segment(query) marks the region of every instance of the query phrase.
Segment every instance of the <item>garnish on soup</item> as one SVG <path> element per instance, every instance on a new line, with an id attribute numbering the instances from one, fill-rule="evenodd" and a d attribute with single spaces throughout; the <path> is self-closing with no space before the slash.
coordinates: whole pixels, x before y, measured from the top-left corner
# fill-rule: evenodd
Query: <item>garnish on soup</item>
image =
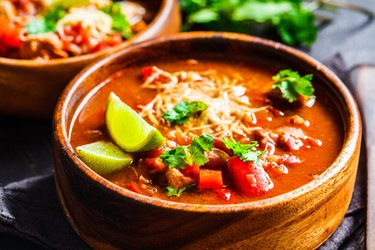
<path id="1" fill-rule="evenodd" d="M 273 89 L 278 89 L 281 91 L 282 97 L 286 99 L 291 103 L 297 100 L 299 96 L 306 97 L 311 99 L 315 98 L 314 93 L 314 88 L 311 82 L 313 76 L 310 74 L 301 77 L 297 71 L 287 70 L 282 70 L 276 75 L 272 78 L 275 82 L 273 85 Z"/>
<path id="2" fill-rule="evenodd" d="M 314 93 L 311 74 L 301 77 L 297 71 L 283 70 L 278 73 L 257 71 L 252 74 L 248 73 L 248 68 L 240 68 L 239 72 L 230 66 L 220 73 L 214 69 L 223 69 L 222 64 L 212 62 L 208 64 L 194 61 L 189 61 L 183 66 L 192 69 L 181 71 L 181 66 L 165 65 L 175 70 L 169 72 L 155 66 L 129 71 L 125 74 L 117 74 L 94 99 L 98 106 L 105 107 L 100 103 L 107 99 L 105 114 L 105 123 L 98 117 L 94 127 L 101 133 L 93 133 L 91 138 L 79 131 L 86 123 L 78 124 L 72 139 L 81 159 L 95 171 L 117 184 L 134 192 L 159 198 L 191 203 L 233 203 L 250 201 L 281 194 L 298 187 L 310 181 L 328 167 L 339 150 L 341 131 L 336 125 L 334 111 L 322 105 L 327 102 L 325 94 L 318 91 L 316 101 L 312 106 L 296 105 L 274 101 L 269 95 L 277 87 L 289 101 L 299 100 L 300 96 L 311 98 Z M 117 149 L 130 156 L 129 161 L 122 165 L 124 155 L 120 155 L 115 168 L 107 168 L 110 172 L 103 172 L 98 163 L 111 165 L 112 156 L 102 156 L 107 152 L 114 152 L 117 156 Z M 93 141 L 100 141 L 100 147 L 91 147 Z M 103 148 L 107 145 L 102 141 L 107 141 L 113 150 Z M 90 112 L 98 109 L 89 104 Z M 108 141 L 115 143 L 119 148 L 110 143 Z M 84 148 L 88 153 L 82 154 Z M 94 156 L 94 160 L 90 159 L 90 155 Z"/>

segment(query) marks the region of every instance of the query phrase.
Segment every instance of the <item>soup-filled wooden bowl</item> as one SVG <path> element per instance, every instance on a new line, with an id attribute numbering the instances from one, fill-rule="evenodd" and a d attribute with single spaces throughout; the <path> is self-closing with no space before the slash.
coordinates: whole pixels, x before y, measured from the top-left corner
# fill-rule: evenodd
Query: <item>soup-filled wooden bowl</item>
<path id="1" fill-rule="evenodd" d="M 144 41 L 158 36 L 172 34 L 178 32 L 180 28 L 180 14 L 177 0 L 158 0 L 156 1 L 133 1 L 143 6 L 146 11 L 143 20 L 148 24 L 142 31 L 136 34 L 130 39 L 116 46 L 93 53 L 79 56 L 58 59 L 44 60 L 24 60 L 0 57 L 0 113 L 19 116 L 36 117 L 50 117 L 52 114 L 59 95 L 64 88 L 75 75 L 87 65 L 104 56 L 112 54 L 128 46 L 133 43 Z"/>
<path id="2" fill-rule="evenodd" d="M 313 249 L 323 243 L 338 227 L 348 207 L 352 194 L 357 170 L 361 138 L 361 123 L 357 106 L 351 94 L 337 76 L 319 62 L 301 52 L 281 44 L 249 36 L 226 33 L 197 33 L 180 34 L 142 43 L 125 49 L 87 68 L 71 82 L 60 97 L 54 117 L 54 145 L 56 184 L 59 198 L 68 221 L 83 240 L 96 249 L 277 249 Z M 85 158 L 85 145 L 98 141 L 112 141 L 112 147 L 126 147 L 113 131 L 113 104 L 107 104 L 108 99 L 123 107 L 131 107 L 132 116 L 120 123 L 132 132 L 122 130 L 120 134 L 132 135 L 139 132 L 137 127 L 128 127 L 134 116 L 141 116 L 168 140 L 155 139 L 153 145 L 128 151 L 147 151 L 129 154 L 134 163 L 116 172 L 108 173 Z M 281 98 L 280 88 L 272 84 L 283 85 L 298 77 L 305 87 L 310 78 L 311 73 L 315 96 L 297 96 L 293 103 Z M 193 103 L 202 108 L 182 122 L 172 121 L 176 116 L 182 119 L 183 108 L 171 105 L 181 97 L 185 106 Z M 175 158 L 179 149 L 184 149 L 182 166 Z M 162 117 L 155 115 L 164 102 L 167 108 Z M 300 78 L 290 72 L 278 72 L 287 69 L 300 73 Z M 160 149 L 149 151 L 161 145 Z M 125 140 L 125 144 L 133 143 Z"/>

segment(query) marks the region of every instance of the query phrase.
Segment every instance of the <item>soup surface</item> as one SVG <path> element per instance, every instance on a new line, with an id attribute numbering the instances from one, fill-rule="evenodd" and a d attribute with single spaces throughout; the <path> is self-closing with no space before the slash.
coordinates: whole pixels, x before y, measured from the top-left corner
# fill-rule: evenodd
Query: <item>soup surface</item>
<path id="1" fill-rule="evenodd" d="M 318 175 L 325 171 L 336 158 L 342 146 L 343 132 L 341 119 L 335 106 L 324 91 L 313 81 L 316 99 L 313 105 L 294 105 L 272 98 L 272 86 L 275 82 L 272 78 L 282 67 L 261 63 L 215 60 L 172 60 L 168 61 L 156 61 L 151 64 L 166 72 L 194 72 L 201 76 L 212 75 L 221 79 L 221 83 L 235 83 L 237 90 L 231 93 L 240 97 L 242 101 L 236 106 L 219 103 L 216 109 L 223 113 L 228 110 L 237 117 L 231 121 L 227 116 L 224 121 L 212 122 L 210 126 L 197 126 L 198 117 L 193 117 L 191 122 L 181 126 L 156 121 L 146 112 L 145 105 L 153 101 L 156 96 L 161 93 L 160 89 L 144 87 L 145 72 L 151 68 L 135 67 L 127 68 L 113 75 L 90 98 L 75 120 L 71 133 L 71 143 L 74 148 L 78 146 L 102 140 L 111 141 L 105 126 L 105 114 L 106 104 L 109 94 L 113 92 L 132 108 L 143 116 L 147 122 L 158 129 L 167 139 L 167 145 L 158 151 L 136 154 L 135 159 L 131 165 L 119 171 L 103 177 L 122 187 L 142 194 L 178 202 L 206 204 L 220 204 L 246 202 L 272 197 L 291 191 L 311 181 Z M 193 182 L 192 188 L 183 192 L 180 196 L 166 194 L 165 187 L 170 179 L 153 168 L 152 160 L 157 159 L 166 150 L 191 143 L 191 139 L 202 134 L 209 134 L 215 139 L 214 150 L 217 154 L 212 157 L 219 161 L 199 167 L 213 171 L 221 170 L 223 177 L 223 186 L 215 188 L 205 187 Z M 257 142 L 256 149 L 262 152 L 260 165 L 267 175 L 265 181 L 269 182 L 263 192 L 253 193 L 241 192 L 241 187 L 233 183 L 233 178 L 227 175 L 231 164 L 226 162 L 230 157 L 235 165 L 234 158 L 219 139 L 231 137 L 241 143 Z M 236 114 L 236 110 L 247 110 L 246 106 L 253 109 L 244 115 Z M 186 95 L 194 99 L 198 95 L 193 91 Z M 252 181 L 252 175 L 246 175 L 247 181 Z M 189 176 L 186 170 L 182 170 L 183 175 Z M 220 161 L 220 157 L 225 159 L 225 164 Z M 163 98 L 168 98 L 172 95 L 166 94 Z M 220 95 L 225 86 L 221 85 Z M 211 108 L 214 104 L 207 103 Z M 255 185 L 258 180 L 254 178 Z M 195 80 L 200 78 L 193 76 Z M 208 116 L 210 120 L 214 116 Z M 164 79 L 159 77 L 160 82 Z"/>

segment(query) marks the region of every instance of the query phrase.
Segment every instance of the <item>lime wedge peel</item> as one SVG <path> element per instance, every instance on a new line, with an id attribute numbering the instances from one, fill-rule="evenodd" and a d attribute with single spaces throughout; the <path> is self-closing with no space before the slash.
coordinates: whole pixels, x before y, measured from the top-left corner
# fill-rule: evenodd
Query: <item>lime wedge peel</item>
<path id="1" fill-rule="evenodd" d="M 79 158 L 88 166 L 94 171 L 100 175 L 107 175 L 120 170 L 131 164 L 133 160 L 132 156 L 123 152 L 122 150 L 115 145 L 109 142 L 102 141 L 98 141 L 93 143 L 80 146 L 76 148 L 77 153 Z"/>
<path id="2" fill-rule="evenodd" d="M 146 122 L 141 116 L 125 103 L 121 101 L 121 99 L 112 92 L 111 92 L 108 99 L 105 117 L 107 129 L 114 142 L 122 149 L 126 152 L 143 152 L 158 148 L 165 144 L 165 139 L 157 129 Z"/>

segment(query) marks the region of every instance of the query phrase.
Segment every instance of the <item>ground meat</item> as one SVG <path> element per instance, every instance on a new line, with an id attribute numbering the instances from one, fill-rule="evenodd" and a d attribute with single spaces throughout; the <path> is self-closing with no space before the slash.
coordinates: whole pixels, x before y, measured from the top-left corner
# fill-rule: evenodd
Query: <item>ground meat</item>
<path id="1" fill-rule="evenodd" d="M 275 133 L 274 134 L 271 130 L 263 129 L 259 129 L 261 130 L 256 130 L 254 133 L 255 140 L 257 140 L 261 146 L 264 146 L 269 143 L 272 144 L 276 144 L 276 142 L 278 139 L 279 135 Z"/>
<path id="2" fill-rule="evenodd" d="M 277 129 L 275 132 L 280 135 L 279 136 L 278 145 L 279 146 L 285 150 L 291 151 L 295 151 L 300 149 L 300 148 L 304 146 L 308 147 L 315 146 L 320 146 L 323 144 L 320 140 L 310 137 L 306 135 L 305 134 L 302 129 L 290 127 L 284 127 Z"/>
<path id="3" fill-rule="evenodd" d="M 279 140 L 278 143 L 283 149 L 290 151 L 292 150 L 295 151 L 299 150 L 300 148 L 304 146 L 304 144 L 301 138 L 295 137 L 288 133 L 285 133 L 281 135 Z"/>
<path id="4" fill-rule="evenodd" d="M 292 125 L 308 127 L 310 126 L 310 122 L 307 120 L 306 120 L 300 116 L 298 115 L 294 115 L 288 119 L 288 123 Z"/>
<path id="5" fill-rule="evenodd" d="M 195 181 L 191 178 L 186 176 L 177 169 L 168 169 L 165 175 L 167 179 L 168 185 L 173 187 L 176 188 L 180 188 L 194 183 Z"/>
<path id="6" fill-rule="evenodd" d="M 302 163 L 302 160 L 296 156 L 287 154 L 281 155 L 269 155 L 267 154 L 264 161 L 265 162 L 264 167 L 266 171 L 274 176 L 280 176 L 278 175 L 288 174 L 288 167 L 294 166 L 298 164 Z"/>

